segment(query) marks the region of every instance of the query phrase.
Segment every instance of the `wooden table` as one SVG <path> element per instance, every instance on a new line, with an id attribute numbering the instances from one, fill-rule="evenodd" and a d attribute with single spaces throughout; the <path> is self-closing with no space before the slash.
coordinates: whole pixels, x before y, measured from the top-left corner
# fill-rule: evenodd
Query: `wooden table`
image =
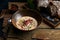
<path id="1" fill-rule="evenodd" d="M 42 35 L 46 36 L 51 38 L 51 40 L 57 40 L 57 39 L 60 40 L 60 30 L 50 29 L 51 27 L 44 23 L 43 20 L 37 29 L 36 29 L 32 31 L 29 31 L 29 32 L 22 32 L 22 31 L 18 30 L 17 29 L 14 29 L 14 27 L 12 26 L 10 24 L 8 25 L 8 19 L 11 17 L 12 14 L 6 14 L 4 18 L 3 27 L 4 27 L 3 32 L 6 32 L 7 30 L 10 30 L 8 31 L 8 34 L 6 33 L 7 34 L 7 37 L 6 38 L 7 40 L 32 40 L 32 38 L 41 38 L 41 37 L 43 38 Z M 56 28 L 60 28 L 60 24 Z M 8 29 L 8 27 L 12 27 Z M 41 34 L 43 34 L 41 35 Z M 55 34 L 57 34 L 55 35 Z M 40 35 L 38 36 L 38 35 Z M 55 36 L 57 36 L 55 37 Z M 7 26 L 8 25 L 8 26 Z M 39 33 L 38 33 L 39 32 Z M 59 39 L 58 39 L 59 38 Z"/>
<path id="2" fill-rule="evenodd" d="M 32 38 L 40 39 L 51 40 L 60 40 L 60 30 L 56 29 L 57 30 L 53 29 L 39 29 L 35 30 L 35 32 L 33 34 Z M 38 32 L 39 32 L 39 33 L 38 34 Z"/>

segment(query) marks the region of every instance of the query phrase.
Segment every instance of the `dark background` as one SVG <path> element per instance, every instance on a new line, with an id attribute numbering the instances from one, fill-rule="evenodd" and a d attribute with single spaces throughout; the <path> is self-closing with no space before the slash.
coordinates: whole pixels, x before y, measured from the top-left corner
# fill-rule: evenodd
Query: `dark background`
<path id="1" fill-rule="evenodd" d="M 5 9 L 9 8 L 8 7 L 8 2 L 27 2 L 27 0 L 0 0 L 0 10 Z M 56 0 L 54 0 L 56 1 L 58 1 Z M 59 2 L 60 0 L 58 0 Z"/>
<path id="2" fill-rule="evenodd" d="M 28 0 L 0 0 L 0 10 L 5 9 L 9 8 L 8 7 L 8 2 L 26 2 Z"/>

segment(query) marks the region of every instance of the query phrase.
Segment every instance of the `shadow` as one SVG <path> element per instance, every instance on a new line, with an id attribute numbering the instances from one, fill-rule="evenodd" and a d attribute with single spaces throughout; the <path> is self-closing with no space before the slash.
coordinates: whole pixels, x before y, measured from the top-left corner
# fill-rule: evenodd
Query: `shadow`
<path id="1" fill-rule="evenodd" d="M 52 14 L 50 14 L 48 9 L 44 7 L 41 6 L 40 8 L 40 12 L 43 17 L 50 16 Z"/>
<path id="2" fill-rule="evenodd" d="M 42 39 L 32 38 L 32 40 L 45 40 L 43 39 Z"/>
<path id="3" fill-rule="evenodd" d="M 2 26 L 3 24 L 3 20 L 5 19 L 1 18 L 0 21 L 0 36 L 3 36 Z"/>
<path id="4" fill-rule="evenodd" d="M 32 31 L 33 30 L 29 31 L 20 30 L 16 28 L 11 24 L 10 26 L 10 30 L 12 30 L 12 34 L 14 35 L 21 36 L 26 34 L 32 32 Z"/>

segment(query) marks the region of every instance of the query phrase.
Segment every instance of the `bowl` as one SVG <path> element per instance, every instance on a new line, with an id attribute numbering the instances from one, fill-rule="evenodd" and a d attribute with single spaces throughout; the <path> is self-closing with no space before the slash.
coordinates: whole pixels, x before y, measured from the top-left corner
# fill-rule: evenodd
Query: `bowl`
<path id="1" fill-rule="evenodd" d="M 23 9 L 24 10 L 19 10 L 12 15 L 12 20 L 11 18 L 12 22 L 12 23 L 14 26 L 15 27 L 20 30 L 22 29 L 17 28 L 16 23 L 19 19 L 25 16 L 29 16 L 35 19 L 36 19 L 37 23 L 38 23 L 36 28 L 33 28 L 35 29 L 39 26 L 42 21 L 42 18 L 39 13 L 35 10 L 31 10 Z M 25 31 L 31 31 L 29 30 L 22 30 Z M 32 30 L 33 30 L 34 29 L 32 29 Z"/>

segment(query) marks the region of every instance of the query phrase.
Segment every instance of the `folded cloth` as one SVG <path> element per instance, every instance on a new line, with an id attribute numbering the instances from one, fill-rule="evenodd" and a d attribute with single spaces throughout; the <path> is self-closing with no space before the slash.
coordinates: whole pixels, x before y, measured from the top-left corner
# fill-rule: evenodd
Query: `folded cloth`
<path id="1" fill-rule="evenodd" d="M 2 29 L 3 20 L 5 19 L 1 18 L 0 21 L 0 36 L 4 35 L 3 34 Z"/>

